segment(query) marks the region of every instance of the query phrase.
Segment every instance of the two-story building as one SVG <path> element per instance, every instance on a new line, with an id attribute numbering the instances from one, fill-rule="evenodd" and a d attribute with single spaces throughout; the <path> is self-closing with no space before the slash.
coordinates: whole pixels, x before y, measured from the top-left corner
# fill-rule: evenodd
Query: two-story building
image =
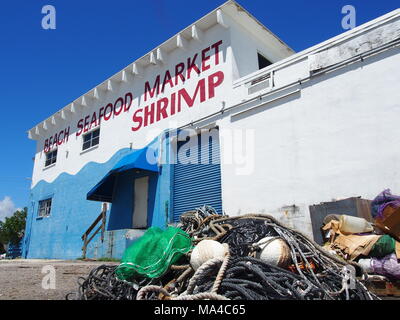
<path id="1" fill-rule="evenodd" d="M 399 167 L 400 151 L 396 147 L 399 141 L 400 91 L 396 86 L 400 79 L 400 9 L 303 51 L 296 53 L 236 2 L 228 1 L 69 104 L 29 130 L 28 134 L 37 144 L 32 181 L 30 206 L 23 246 L 24 256 L 30 258 L 54 258 L 73 259 L 82 256 L 82 236 L 107 203 L 105 227 L 107 231 L 102 238 L 99 233 L 87 248 L 87 256 L 120 257 L 126 246 L 151 226 L 163 227 L 178 220 L 183 212 L 208 204 L 221 214 L 269 213 L 288 225 L 312 236 L 309 205 L 342 197 L 359 196 L 370 198 L 386 187 L 400 191 Z"/>

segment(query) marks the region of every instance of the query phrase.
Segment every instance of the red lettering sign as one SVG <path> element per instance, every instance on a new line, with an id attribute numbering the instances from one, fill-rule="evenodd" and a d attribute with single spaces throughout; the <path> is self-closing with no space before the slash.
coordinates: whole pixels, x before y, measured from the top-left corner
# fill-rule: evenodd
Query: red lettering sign
<path id="1" fill-rule="evenodd" d="M 205 78 L 199 80 L 193 92 L 187 92 L 186 88 L 182 88 L 177 92 L 172 93 L 169 98 L 163 97 L 157 101 L 135 111 L 132 118 L 134 124 L 131 128 L 132 131 L 137 131 L 143 127 L 146 127 L 156 122 L 160 121 L 180 112 L 185 106 L 189 108 L 193 107 L 196 104 L 204 103 L 207 99 L 212 99 L 215 95 L 216 88 L 222 84 L 224 79 L 224 74 L 222 71 L 218 71 Z"/>
<path id="2" fill-rule="evenodd" d="M 45 140 L 43 149 L 45 153 L 49 152 L 50 151 L 55 147 L 62 145 L 64 143 L 68 142 L 69 133 L 70 131 L 70 127 L 64 129 Z"/>

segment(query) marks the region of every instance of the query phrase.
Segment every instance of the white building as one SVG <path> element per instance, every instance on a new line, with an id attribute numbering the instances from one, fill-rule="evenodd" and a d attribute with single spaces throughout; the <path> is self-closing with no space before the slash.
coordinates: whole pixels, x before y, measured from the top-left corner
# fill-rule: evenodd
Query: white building
<path id="1" fill-rule="evenodd" d="M 207 204 L 231 216 L 248 213 L 269 213 L 288 225 L 312 235 L 309 206 L 323 201 L 354 196 L 373 197 L 385 187 L 400 191 L 399 169 L 400 151 L 396 148 L 399 141 L 400 90 L 396 89 L 400 78 L 399 66 L 400 9 L 395 11 L 297 54 L 233 0 L 228 2 L 191 25 L 31 129 L 28 137 L 37 141 L 29 214 L 23 248 L 25 257 L 56 258 L 76 258 L 81 256 L 82 235 L 99 215 L 103 202 L 111 203 L 108 208 L 104 242 L 94 239 L 87 253 L 96 256 L 105 255 L 118 257 L 129 242 L 151 226 L 162 227 L 177 220 L 183 212 Z"/>

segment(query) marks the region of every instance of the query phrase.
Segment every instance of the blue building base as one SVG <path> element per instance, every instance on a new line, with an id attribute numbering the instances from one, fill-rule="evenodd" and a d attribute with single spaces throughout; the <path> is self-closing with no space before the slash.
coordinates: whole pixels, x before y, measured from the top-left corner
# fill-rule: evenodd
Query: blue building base
<path id="1" fill-rule="evenodd" d="M 100 236 L 96 236 L 94 240 L 88 244 L 87 250 L 86 257 L 92 259 L 108 258 L 117 259 L 121 259 L 126 248 L 127 248 L 140 237 L 144 234 L 145 230 L 137 229 L 120 229 L 122 230 L 105 231 L 104 237 L 102 242 Z"/>

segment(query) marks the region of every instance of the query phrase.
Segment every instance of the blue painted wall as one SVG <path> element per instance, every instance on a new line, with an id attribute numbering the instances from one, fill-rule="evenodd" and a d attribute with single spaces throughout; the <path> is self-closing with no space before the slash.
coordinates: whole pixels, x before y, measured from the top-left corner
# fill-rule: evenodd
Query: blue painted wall
<path id="1" fill-rule="evenodd" d="M 161 136 L 163 137 L 161 145 L 161 160 L 163 164 L 160 168 L 159 176 L 156 182 L 156 197 L 155 202 L 157 205 L 157 213 L 153 215 L 151 222 L 151 226 L 157 226 L 163 229 L 166 228 L 168 223 L 172 221 L 170 217 L 172 214 L 170 205 L 172 201 L 172 188 L 171 190 L 172 182 L 173 166 L 170 162 L 170 155 L 171 151 L 168 132 L 164 132 Z"/>
<path id="2" fill-rule="evenodd" d="M 59 176 L 51 183 L 40 181 L 31 191 L 31 205 L 28 209 L 28 215 L 25 236 L 23 243 L 23 257 L 30 258 L 75 259 L 82 256 L 82 243 L 81 236 L 98 216 L 101 210 L 101 202 L 86 200 L 86 195 L 113 167 L 120 159 L 132 151 L 126 148 L 119 151 L 105 163 L 100 163 L 91 162 L 85 165 L 76 175 L 72 175 L 64 173 Z M 165 164 L 160 167 L 160 174 L 149 174 L 149 226 L 166 227 L 169 213 L 171 172 L 170 165 Z M 107 213 L 107 230 L 114 230 L 131 228 L 132 223 L 133 191 L 135 174 L 131 171 L 124 174 L 119 177 L 115 187 L 114 199 L 111 208 Z M 38 201 L 52 197 L 52 205 L 50 217 L 38 218 Z M 117 244 L 119 254 L 122 256 L 123 250 L 127 244 L 122 232 L 114 232 L 113 236 L 118 237 L 112 241 L 121 241 L 121 246 Z M 168 153 L 167 138 L 162 141 L 162 149 L 166 157 Z M 100 238 L 96 237 L 95 242 Z M 157 139 L 153 142 L 158 143 Z"/>
<path id="3" fill-rule="evenodd" d="M 82 254 L 81 250 L 82 244 L 81 236 L 92 223 L 99 214 L 101 210 L 101 202 L 90 201 L 86 200 L 86 194 L 115 164 L 118 161 L 131 150 L 127 149 L 123 149 L 118 152 L 107 162 L 102 164 L 91 162 L 84 166 L 76 175 L 72 175 L 64 173 L 59 176 L 51 184 L 41 180 L 31 191 L 31 205 L 28 209 L 28 216 L 26 230 L 23 245 L 23 253 L 26 258 L 49 258 L 72 259 L 79 258 Z M 52 204 L 51 213 L 49 217 L 38 218 L 38 202 L 52 196 Z"/>
<path id="4" fill-rule="evenodd" d="M 100 237 L 98 237 L 89 244 L 87 248 L 87 258 L 98 258 L 105 257 L 117 259 L 121 259 L 126 248 L 128 247 L 140 237 L 144 234 L 145 230 L 127 230 L 121 229 L 123 230 L 105 231 L 104 241 L 102 243 Z"/>

